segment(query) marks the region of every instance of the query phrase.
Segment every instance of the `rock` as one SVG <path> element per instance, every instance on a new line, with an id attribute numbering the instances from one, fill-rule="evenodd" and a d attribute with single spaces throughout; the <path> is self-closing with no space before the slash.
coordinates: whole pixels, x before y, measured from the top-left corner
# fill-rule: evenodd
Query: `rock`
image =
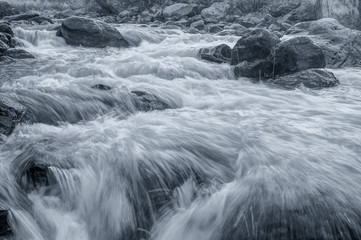
<path id="1" fill-rule="evenodd" d="M 191 24 L 190 27 L 200 30 L 204 30 L 205 29 L 205 25 L 203 20 L 198 20 L 200 21 L 197 21 Z"/>
<path id="2" fill-rule="evenodd" d="M 3 17 L 12 15 L 13 13 L 12 9 L 9 3 L 2 1 L 0 3 L 0 19 L 4 18 Z"/>
<path id="3" fill-rule="evenodd" d="M 70 9 L 65 9 L 67 10 L 64 10 L 54 15 L 54 18 L 59 19 L 64 19 L 72 16 L 76 16 L 77 14 L 76 12 Z"/>
<path id="4" fill-rule="evenodd" d="M 197 29 L 190 27 L 189 29 L 185 30 L 185 33 L 193 34 L 197 34 L 201 33 L 201 31 Z"/>
<path id="5" fill-rule="evenodd" d="M 55 24 L 54 23 L 50 18 L 40 16 L 36 16 L 38 17 L 30 18 L 29 21 L 33 21 L 39 24 L 41 24 L 45 22 L 47 22 L 51 24 Z"/>
<path id="6" fill-rule="evenodd" d="M 11 134 L 15 128 L 17 124 L 21 123 L 28 120 L 28 112 L 26 108 L 22 105 L 2 95 L 0 95 L 0 134 L 6 135 L 7 136 Z"/>
<path id="7" fill-rule="evenodd" d="M 224 2 L 215 2 L 209 7 L 202 10 L 201 14 L 204 19 L 215 19 L 217 20 L 222 19 L 226 17 L 228 12 L 230 8 L 230 6 L 228 3 Z"/>
<path id="8" fill-rule="evenodd" d="M 29 59 L 36 58 L 33 55 L 26 51 L 22 49 L 14 48 L 10 49 L 8 49 L 5 53 L 5 55 L 11 57 L 11 58 L 20 59 Z"/>
<path id="9" fill-rule="evenodd" d="M 335 86 L 339 84 L 339 80 L 334 76 L 334 74 L 326 70 L 320 69 L 310 69 L 308 70 L 301 71 L 294 74 L 285 76 L 273 80 L 267 81 L 271 84 L 277 86 L 287 89 L 294 89 L 302 85 L 309 88 L 314 89 L 320 89 Z"/>
<path id="10" fill-rule="evenodd" d="M 326 64 L 325 58 L 322 49 L 318 46 L 314 44 L 312 40 L 307 37 L 301 36 L 284 41 L 279 44 L 275 50 L 275 58 L 274 56 L 275 64 L 275 75 L 286 74 L 308 69 L 315 68 L 325 68 Z"/>
<path id="11" fill-rule="evenodd" d="M 81 45 L 87 47 L 97 47 L 101 48 L 108 47 L 128 47 L 129 43 L 127 42 L 119 31 L 108 24 L 103 22 L 91 19 L 79 17 L 70 17 L 62 23 L 61 31 L 63 36 L 67 43 L 67 44 L 80 46 Z"/>
<path id="12" fill-rule="evenodd" d="M 292 35 L 296 36 L 301 35 L 305 35 L 313 40 L 314 43 L 322 49 L 326 60 L 326 67 L 333 68 L 344 67 L 361 66 L 361 32 L 356 30 L 352 30 L 341 25 L 336 19 L 326 18 L 315 21 L 305 22 L 297 24 L 286 32 L 286 35 Z"/>
<path id="13" fill-rule="evenodd" d="M 281 40 L 275 35 L 264 29 L 255 29 L 242 37 L 236 44 L 232 50 L 231 65 L 236 65 L 244 61 L 252 62 L 257 59 L 264 59 L 268 57 L 272 53 L 276 46 Z"/>
<path id="14" fill-rule="evenodd" d="M 0 41 L 2 41 L 2 42 L 7 44 L 8 46 L 10 43 L 11 37 L 11 36 L 9 35 L 4 33 L 0 33 Z M 9 36 L 10 36 L 10 38 L 8 37 Z"/>
<path id="15" fill-rule="evenodd" d="M 7 33 L 10 34 L 13 38 L 14 34 L 14 33 L 12 29 L 9 24 L 5 23 L 0 23 L 0 32 L 5 33 Z"/>
<path id="16" fill-rule="evenodd" d="M 9 16 L 3 18 L 4 20 L 11 21 L 16 21 L 27 20 L 41 16 L 37 13 L 29 13 L 27 14 L 21 14 Z"/>
<path id="17" fill-rule="evenodd" d="M 265 60 L 261 59 L 262 60 L 256 60 L 252 62 L 248 62 L 246 61 L 242 62 L 235 66 L 234 72 L 236 77 L 244 77 L 256 79 L 260 79 L 259 80 L 272 77 L 273 71 L 273 64 L 269 60 Z"/>
<path id="18" fill-rule="evenodd" d="M 177 19 L 196 16 L 195 15 L 198 13 L 198 5 L 194 4 L 177 3 L 164 8 L 163 12 L 163 16 L 166 18 L 171 19 L 169 18 Z"/>
<path id="19" fill-rule="evenodd" d="M 288 18 L 289 21 L 298 22 L 310 21 L 317 20 L 320 16 L 319 11 L 318 13 L 317 7 L 313 4 L 307 2 L 302 4 L 301 5 L 301 6 L 291 11 L 290 15 Z"/>
<path id="20" fill-rule="evenodd" d="M 284 2 L 282 3 L 278 2 L 274 4 L 272 4 L 269 10 L 270 15 L 276 18 L 281 17 L 289 13 L 293 10 L 301 6 L 301 3 L 298 1 L 294 1 L 296 2 Z"/>
<path id="21" fill-rule="evenodd" d="M 162 100 L 155 96 L 151 94 L 147 93 L 143 91 L 132 91 L 131 93 L 135 96 L 134 100 L 134 104 L 137 110 L 142 111 L 164 110 L 167 109 L 171 108 L 171 106 Z"/>
<path id="22" fill-rule="evenodd" d="M 62 32 L 62 30 L 60 29 L 56 31 L 56 36 L 61 37 L 63 37 Z"/>
<path id="23" fill-rule="evenodd" d="M 0 40 L 0 56 L 5 54 L 5 53 L 9 48 L 8 44 L 7 44 Z"/>
<path id="24" fill-rule="evenodd" d="M 212 48 L 202 48 L 198 53 L 198 57 L 205 60 L 212 62 L 219 63 L 230 63 L 231 57 L 231 49 L 228 45 L 224 44 L 222 44 Z"/>
<path id="25" fill-rule="evenodd" d="M 262 22 L 263 21 L 259 18 L 252 16 L 241 16 L 243 17 L 238 17 L 235 19 L 235 23 L 238 23 L 246 27 L 247 28 L 251 28 L 256 26 Z"/>
<path id="26" fill-rule="evenodd" d="M 12 233 L 11 227 L 10 227 L 8 218 L 9 214 L 10 213 L 6 210 L 0 210 L 0 237 L 5 237 L 11 235 Z"/>
<path id="27" fill-rule="evenodd" d="M 122 1 L 116 0 L 95 0 L 95 2 L 105 10 L 111 13 L 117 14 L 121 11 L 122 7 Z"/>
<path id="28" fill-rule="evenodd" d="M 49 170 L 47 166 L 40 164 L 36 164 L 32 163 L 28 168 L 26 171 L 25 175 L 26 179 L 26 186 L 23 186 L 28 192 L 43 187 L 49 186 Z"/>
<path id="29" fill-rule="evenodd" d="M 103 84 L 95 84 L 97 85 L 93 85 L 91 88 L 104 91 L 108 91 L 112 89 L 111 87 Z"/>
<path id="30" fill-rule="evenodd" d="M 208 31 L 211 33 L 218 33 L 222 31 L 223 31 L 224 25 L 216 24 L 212 24 L 208 26 Z"/>
<path id="31" fill-rule="evenodd" d="M 25 47 L 24 43 L 20 40 L 16 38 L 11 38 L 10 43 L 10 48 L 21 47 Z"/>

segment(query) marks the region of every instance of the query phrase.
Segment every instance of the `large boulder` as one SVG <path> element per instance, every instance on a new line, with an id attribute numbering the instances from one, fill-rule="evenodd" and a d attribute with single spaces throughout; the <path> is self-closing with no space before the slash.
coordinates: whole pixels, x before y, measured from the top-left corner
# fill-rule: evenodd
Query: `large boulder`
<path id="1" fill-rule="evenodd" d="M 248 62 L 246 61 L 242 62 L 235 66 L 234 71 L 235 75 L 237 78 L 241 77 L 245 77 L 260 80 L 266 79 L 272 77 L 273 71 L 273 63 L 270 61 L 266 59 L 262 59 L 260 60 L 256 60 L 252 62 Z"/>
<path id="2" fill-rule="evenodd" d="M 13 38 L 14 34 L 14 33 L 12 29 L 8 23 L 4 22 L 0 23 L 0 32 L 10 34 Z"/>
<path id="3" fill-rule="evenodd" d="M 8 49 L 5 53 L 5 55 L 11 57 L 11 58 L 20 59 L 31 59 L 35 58 L 32 54 L 22 49 L 14 48 L 10 49 Z"/>
<path id="4" fill-rule="evenodd" d="M 290 13 L 293 10 L 301 6 L 301 3 L 298 1 L 294 1 L 296 2 L 286 2 L 280 3 L 278 2 L 271 5 L 269 11 L 270 15 L 277 18 L 277 17 L 281 17 L 285 15 Z"/>
<path id="5" fill-rule="evenodd" d="M 11 228 L 10 227 L 8 218 L 9 214 L 10 213 L 6 210 L 4 210 L 0 209 L 0 238 L 3 237 L 9 236 L 12 232 Z"/>
<path id="6" fill-rule="evenodd" d="M 191 17 L 195 16 L 198 12 L 198 5 L 194 4 L 177 3 L 164 8 L 163 13 L 163 15 L 164 17 L 169 19 L 170 18 L 177 19 Z"/>
<path id="7" fill-rule="evenodd" d="M 212 62 L 219 63 L 230 63 L 231 57 L 231 49 L 228 45 L 224 44 L 222 44 L 215 47 L 207 48 L 202 48 L 198 53 L 198 57 L 205 60 Z"/>
<path id="8" fill-rule="evenodd" d="M 128 47 L 129 44 L 118 30 L 106 23 L 92 19 L 85 18 L 79 17 L 70 17 L 63 22 L 61 28 L 61 34 L 68 44 L 77 46 L 81 45 L 87 47 L 96 47 L 101 48 L 108 47 Z"/>
<path id="9" fill-rule="evenodd" d="M 132 95 L 134 96 L 133 101 L 135 106 L 137 110 L 142 111 L 165 110 L 171 108 L 171 106 L 163 100 L 156 96 L 143 91 L 131 91 Z"/>
<path id="10" fill-rule="evenodd" d="M 275 50 L 275 56 L 271 57 L 275 64 L 275 75 L 289 74 L 295 72 L 312 68 L 324 68 L 326 65 L 325 57 L 321 48 L 313 43 L 313 42 L 309 37 L 302 36 L 289 39 L 280 43 Z"/>
<path id="11" fill-rule="evenodd" d="M 3 17 L 12 15 L 13 13 L 12 9 L 9 3 L 7 2 L 1 1 L 0 4 L 0 19 L 4 18 Z"/>
<path id="12" fill-rule="evenodd" d="M 209 7 L 202 10 L 201 14 L 204 19 L 215 19 L 217 20 L 222 19 L 226 17 L 228 12 L 230 8 L 230 6 L 228 3 L 224 2 L 215 2 Z"/>
<path id="13" fill-rule="evenodd" d="M 301 23 L 297 24 L 286 32 L 287 37 L 298 36 L 306 36 L 313 40 L 314 43 L 322 49 L 326 60 L 326 67 L 333 68 L 352 66 L 361 66 L 361 32 L 356 30 L 352 30 L 341 25 L 336 19 L 326 18 L 315 21 Z"/>
<path id="14" fill-rule="evenodd" d="M 264 59 L 268 57 L 272 53 L 276 46 L 280 41 L 280 40 L 276 35 L 271 33 L 267 30 L 263 29 L 256 29 L 244 35 L 236 44 L 232 50 L 231 65 L 236 65 L 244 61 L 251 62 L 258 59 Z"/>
<path id="15" fill-rule="evenodd" d="M 273 85 L 287 89 L 294 89 L 302 85 L 309 88 L 314 89 L 320 89 L 335 86 L 339 84 L 339 80 L 335 77 L 333 73 L 323 69 L 311 69 L 298 72 L 297 73 L 281 77 L 273 80 L 274 79 L 267 81 Z"/>
<path id="16" fill-rule="evenodd" d="M 12 133 L 17 124 L 28 120 L 29 114 L 26 108 L 22 105 L 2 95 L 0 95 L 0 134 L 8 136 Z"/>
<path id="17" fill-rule="evenodd" d="M 288 18 L 288 20 L 294 22 L 298 22 L 311 21 L 319 19 L 321 17 L 317 7 L 316 5 L 308 2 L 305 2 L 301 4 L 301 6 L 291 11 L 290 15 Z"/>

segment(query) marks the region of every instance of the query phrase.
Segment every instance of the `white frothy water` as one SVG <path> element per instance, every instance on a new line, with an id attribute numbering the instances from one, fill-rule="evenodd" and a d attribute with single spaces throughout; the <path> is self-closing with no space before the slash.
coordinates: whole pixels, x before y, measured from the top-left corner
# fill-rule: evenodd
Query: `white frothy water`
<path id="1" fill-rule="evenodd" d="M 262 84 L 254 84 L 245 79 L 236 80 L 229 65 L 209 63 L 196 58 L 198 48 L 226 43 L 232 47 L 239 38 L 207 35 L 189 35 L 177 30 L 164 30 L 123 25 L 117 27 L 138 46 L 125 49 L 98 49 L 69 46 L 52 31 L 16 28 L 16 36 L 24 41 L 26 50 L 37 56 L 35 60 L 20 61 L 14 65 L 1 63 L 2 72 L 11 74 L 2 75 L 2 91 L 31 109 L 37 124 L 21 124 L 0 148 L 0 205 L 12 211 L 12 225 L 15 239 L 52 239 L 61 240 L 78 239 L 91 240 L 148 239 L 171 240 L 256 239 L 356 239 L 361 237 L 361 119 L 361 69 L 334 70 L 341 83 L 338 87 L 316 91 L 302 88 L 292 91 L 271 88 Z M 25 192 L 19 179 L 31 163 L 47 165 L 54 182 L 47 187 Z M 173 108 L 164 111 L 140 112 L 132 106 L 129 92 L 135 90 L 151 93 L 166 101 Z M 96 84 L 111 85 L 112 90 L 104 92 L 89 87 Z"/>

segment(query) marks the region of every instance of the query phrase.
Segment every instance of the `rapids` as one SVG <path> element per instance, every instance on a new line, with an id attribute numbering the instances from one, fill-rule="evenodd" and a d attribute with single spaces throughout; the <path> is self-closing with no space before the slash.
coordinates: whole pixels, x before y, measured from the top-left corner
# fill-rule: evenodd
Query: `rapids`
<path id="1" fill-rule="evenodd" d="M 250 82 L 246 79 L 235 79 L 232 69 L 228 64 L 214 64 L 197 59 L 197 52 L 200 48 L 224 43 L 233 46 L 239 37 L 195 34 L 186 34 L 181 31 L 130 25 L 115 25 L 134 46 L 127 49 L 106 48 L 100 49 L 68 46 L 63 39 L 55 36 L 55 31 L 47 31 L 44 26 L 19 25 L 14 29 L 15 35 L 36 58 L 0 63 L 0 90 L 30 109 L 37 124 L 20 124 L 0 147 L 0 207 L 11 210 L 11 223 L 15 240 L 108 240 L 131 239 L 172 240 L 264 239 L 361 239 L 361 69 L 351 68 L 331 71 L 339 78 L 341 84 L 334 88 L 315 90 L 304 88 L 288 91 Z M 130 104 L 129 93 L 136 90 L 151 93 L 165 100 L 172 108 L 162 111 L 139 112 Z M 24 191 L 27 181 L 23 176 L 31 164 L 47 165 L 54 183 L 40 189 Z M 103 84 L 113 87 L 109 92 L 90 88 L 96 84 Z"/>

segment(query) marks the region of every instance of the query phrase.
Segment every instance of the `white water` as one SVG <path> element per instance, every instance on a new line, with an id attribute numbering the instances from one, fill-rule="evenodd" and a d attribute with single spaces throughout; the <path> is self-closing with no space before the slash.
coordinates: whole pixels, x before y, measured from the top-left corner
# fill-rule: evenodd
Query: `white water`
<path id="1" fill-rule="evenodd" d="M 333 70 L 340 81 L 340 86 L 316 91 L 302 88 L 292 91 L 287 91 L 249 82 L 245 79 L 236 80 L 229 65 L 219 65 L 197 60 L 196 55 L 199 48 L 224 43 L 233 46 L 239 38 L 184 34 L 177 30 L 165 30 L 127 26 L 117 26 L 130 39 L 146 39 L 140 46 L 127 49 L 97 49 L 68 46 L 51 31 L 17 28 L 15 35 L 24 41 L 26 50 L 34 54 L 36 59 L 0 64 L 2 91 L 31 109 L 38 124 L 21 124 L 0 148 L 0 206 L 11 210 L 14 239 L 94 240 L 145 239 L 169 240 L 258 239 L 357 239 L 361 237 L 361 69 Z M 25 194 L 19 181 L 28 163 L 47 164 L 57 184 Z M 158 96 L 174 108 L 163 111 L 137 112 L 129 103 L 129 91 L 143 90 Z M 112 90 L 106 93 L 89 87 L 100 83 L 112 86 Z"/>

